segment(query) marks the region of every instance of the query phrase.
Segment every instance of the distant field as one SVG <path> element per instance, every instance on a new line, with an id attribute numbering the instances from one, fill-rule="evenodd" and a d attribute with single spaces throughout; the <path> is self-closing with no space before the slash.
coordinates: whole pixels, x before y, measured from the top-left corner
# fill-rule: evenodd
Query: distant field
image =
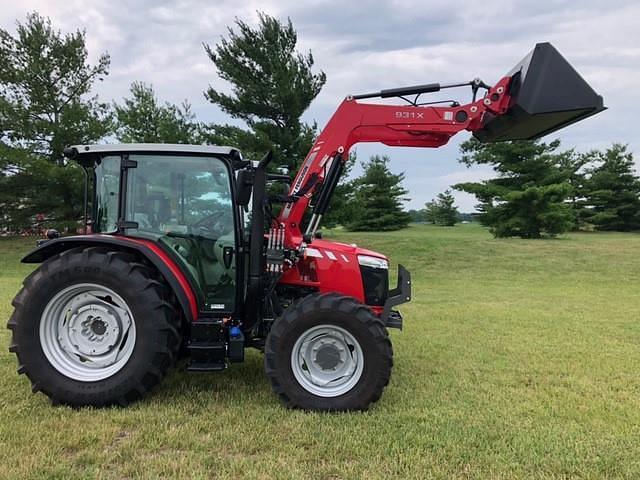
<path id="1" fill-rule="evenodd" d="M 263 374 L 261 354 L 251 351 L 246 362 L 219 374 L 187 374 L 176 370 L 151 396 L 127 409 L 79 410 L 51 406 L 43 394 L 32 395 L 26 378 L 17 375 L 15 357 L 7 352 L 10 332 L 0 328 L 0 478 L 289 478 L 293 479 L 360 478 L 640 478 L 640 234 L 573 234 L 557 240 L 494 240 L 484 228 L 473 225 L 441 228 L 420 225 L 393 233 L 359 234 L 334 231 L 326 235 L 389 254 L 393 263 L 402 263 L 413 273 L 414 300 L 401 309 L 405 316 L 405 331 L 391 331 L 396 358 L 392 380 L 380 402 L 367 413 L 323 414 L 284 410 L 273 395 Z M 30 268 L 17 262 L 34 242 L 0 239 L 0 323 L 5 324 L 12 310 L 10 302 Z"/>

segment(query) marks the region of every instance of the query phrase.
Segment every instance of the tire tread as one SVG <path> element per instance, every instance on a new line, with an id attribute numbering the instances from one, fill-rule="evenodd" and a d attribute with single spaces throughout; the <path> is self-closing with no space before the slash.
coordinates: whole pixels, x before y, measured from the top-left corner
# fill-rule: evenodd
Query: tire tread
<path id="1" fill-rule="evenodd" d="M 376 316 L 364 305 L 360 303 L 354 298 L 334 293 L 325 294 L 311 294 L 292 304 L 273 325 L 266 342 L 265 349 L 265 372 L 270 381 L 273 390 L 284 405 L 290 408 L 296 408 L 322 410 L 366 410 L 373 403 L 379 400 L 384 389 L 388 385 L 393 361 L 393 352 L 388 333 L 382 321 Z M 284 337 L 293 326 L 304 321 L 307 316 L 315 312 L 325 312 L 329 314 L 339 312 L 346 314 L 354 318 L 360 326 L 368 331 L 375 344 L 377 352 L 381 357 L 383 367 L 371 388 L 367 388 L 368 394 L 359 398 L 350 399 L 348 405 L 335 407 L 331 399 L 327 399 L 325 406 L 310 406 L 308 402 L 296 395 L 292 395 L 288 388 L 281 380 L 281 370 L 285 367 L 278 363 L 278 346 L 284 342 Z"/>
<path id="2" fill-rule="evenodd" d="M 116 404 L 125 406 L 142 397 L 165 377 L 169 368 L 175 363 L 181 342 L 181 319 L 170 289 L 160 275 L 134 255 L 129 253 L 96 246 L 71 249 L 50 258 L 24 280 L 23 287 L 13 300 L 14 311 L 6 327 L 12 331 L 12 340 L 8 350 L 18 356 L 18 373 L 27 375 L 31 382 L 33 393 L 41 391 L 50 397 L 52 404 L 62 403 L 74 406 L 91 405 L 100 407 Z M 158 336 L 160 343 L 154 343 L 154 351 L 144 365 L 143 372 L 133 376 L 128 382 L 124 392 L 111 397 L 107 394 L 103 397 L 94 396 L 89 400 L 81 394 L 68 391 L 62 388 L 49 388 L 47 379 L 36 369 L 27 352 L 21 352 L 21 334 L 20 323 L 27 320 L 25 311 L 29 303 L 29 299 L 34 297 L 42 286 L 41 282 L 46 281 L 49 275 L 72 265 L 100 265 L 119 271 L 123 278 L 127 278 L 127 287 L 134 295 L 143 297 L 150 311 L 154 312 L 155 328 L 162 333 Z"/>

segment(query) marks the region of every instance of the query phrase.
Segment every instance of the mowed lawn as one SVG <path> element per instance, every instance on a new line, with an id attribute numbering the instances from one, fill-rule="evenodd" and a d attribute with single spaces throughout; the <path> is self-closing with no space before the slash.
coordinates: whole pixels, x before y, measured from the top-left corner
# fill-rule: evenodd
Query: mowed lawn
<path id="1" fill-rule="evenodd" d="M 7 352 L 10 332 L 0 329 L 0 477 L 5 478 L 345 478 L 640 478 L 640 234 L 572 234 L 557 240 L 496 240 L 482 227 L 467 225 L 450 228 L 414 226 L 399 232 L 367 234 L 329 232 L 329 236 L 387 253 L 395 264 L 401 262 L 413 273 L 414 299 L 403 307 L 405 330 L 391 332 L 396 357 L 392 379 L 380 402 L 367 413 L 322 414 L 285 410 L 273 395 L 263 373 L 262 355 L 251 351 L 246 362 L 218 374 L 188 374 L 176 369 L 150 397 L 128 408 L 74 410 L 64 407 L 52 407 L 42 394 L 32 395 L 27 378 L 17 375 L 15 357 Z M 9 302 L 32 267 L 17 263 L 33 242 L 0 239 L 0 318 L 4 324 L 13 310 Z"/>

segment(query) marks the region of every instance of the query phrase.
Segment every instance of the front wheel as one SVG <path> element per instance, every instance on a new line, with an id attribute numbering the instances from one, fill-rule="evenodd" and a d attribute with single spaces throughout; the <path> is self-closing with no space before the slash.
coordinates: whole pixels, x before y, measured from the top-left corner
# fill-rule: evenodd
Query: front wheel
<path id="1" fill-rule="evenodd" d="M 287 309 L 281 318 L 274 323 L 265 345 L 265 369 L 274 390 L 286 406 L 314 410 L 342 411 L 347 410 L 364 410 L 379 399 L 390 378 L 392 363 L 392 349 L 388 334 L 382 322 L 369 309 L 352 298 L 333 294 L 307 296 Z"/>

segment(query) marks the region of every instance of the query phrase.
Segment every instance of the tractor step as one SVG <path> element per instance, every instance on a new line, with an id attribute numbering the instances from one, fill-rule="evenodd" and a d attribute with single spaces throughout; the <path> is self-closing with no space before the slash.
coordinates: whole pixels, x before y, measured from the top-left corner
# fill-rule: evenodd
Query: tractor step
<path id="1" fill-rule="evenodd" d="M 198 364 L 190 364 L 187 368 L 187 372 L 200 372 L 221 371 L 227 368 L 226 363 L 200 363 Z"/>
<path id="2" fill-rule="evenodd" d="M 202 352 L 214 354 L 217 353 L 224 357 L 226 351 L 226 347 L 224 342 L 192 342 L 187 346 L 191 353 L 198 352 Z"/>
<path id="3" fill-rule="evenodd" d="M 226 369 L 226 346 L 224 342 L 193 342 L 187 346 L 190 353 L 190 361 L 187 367 L 187 371 L 217 371 Z"/>
<path id="4" fill-rule="evenodd" d="M 391 310 L 386 322 L 386 328 L 396 328 L 402 330 L 403 322 L 403 318 L 400 312 L 395 310 Z"/>
<path id="5" fill-rule="evenodd" d="M 189 345 L 189 349 L 191 352 L 196 351 L 205 351 L 209 352 L 218 351 L 218 350 L 222 353 L 226 352 L 226 348 L 223 342 L 191 342 Z"/>
<path id="6" fill-rule="evenodd" d="M 204 320 L 195 322 L 191 326 L 191 341 L 187 347 L 190 353 L 190 361 L 187 367 L 187 371 L 194 372 L 219 371 L 223 370 L 227 367 L 226 360 L 226 347 L 224 330 L 221 322 Z"/>

